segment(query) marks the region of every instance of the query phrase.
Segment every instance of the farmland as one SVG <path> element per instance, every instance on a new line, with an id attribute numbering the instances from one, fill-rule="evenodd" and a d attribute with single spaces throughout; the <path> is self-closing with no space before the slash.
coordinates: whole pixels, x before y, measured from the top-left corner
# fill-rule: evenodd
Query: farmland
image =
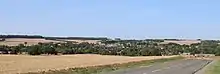
<path id="1" fill-rule="evenodd" d="M 61 68 L 61 72 L 71 72 L 76 70 L 62 70 L 65 69 L 79 67 L 95 66 L 100 65 L 105 65 L 119 63 L 124 63 L 136 61 L 148 60 L 164 58 L 169 58 L 175 55 L 181 55 L 186 53 L 190 53 L 190 55 L 203 54 L 220 55 L 220 44 L 219 46 L 220 41 L 210 40 L 170 40 L 156 39 L 134 40 L 109 39 L 103 38 L 90 38 L 68 37 L 53 37 L 31 36 L 2 36 L 1 40 L 0 42 L 4 45 L 0 45 L 0 52 L 1 54 L 0 59 L 1 73 L 21 73 L 30 72 L 45 71 L 57 69 L 57 74 Z M 200 61 L 203 65 L 207 61 Z M 10 42 L 15 42 L 15 44 L 10 44 Z M 112 69 L 112 66 L 109 66 L 109 69 Z M 84 68 L 80 70 L 88 70 Z M 199 66 L 194 68 L 200 68 Z M 200 65 L 199 63 L 195 65 Z"/>
<path id="2" fill-rule="evenodd" d="M 180 41 L 170 40 L 164 40 L 164 42 L 159 43 L 161 44 L 165 44 L 174 43 L 182 45 L 188 45 L 200 43 L 202 42 L 198 40 L 184 40 Z"/>
<path id="3" fill-rule="evenodd" d="M 53 70 L 65 69 L 69 68 L 80 67 L 90 66 L 99 65 L 104 65 L 118 63 L 125 63 L 135 61 L 149 60 L 156 59 L 167 58 L 176 57 L 174 56 L 157 56 L 133 57 L 117 56 L 113 56 L 88 54 L 78 54 L 74 55 L 70 55 L 54 56 L 37 56 L 19 55 L 1 55 L 0 58 L 0 73 L 3 74 L 21 73 L 32 72 L 42 71 Z"/>
<path id="4" fill-rule="evenodd" d="M 97 38 L 93 37 L 95 38 L 91 37 L 45 37 L 38 35 L 0 35 L 0 45 L 14 46 L 18 46 L 20 44 L 26 44 L 28 46 L 35 45 L 39 43 L 49 43 L 54 42 L 52 43 L 68 42 L 75 42 L 80 43 L 84 42 L 93 43 L 97 43 L 102 40 L 106 40 L 108 38 Z"/>
<path id="5" fill-rule="evenodd" d="M 101 40 L 80 40 L 68 39 L 64 39 L 52 40 L 48 40 L 40 38 L 31 39 L 27 38 L 7 38 L 9 39 L 5 39 L 5 41 L 0 41 L 0 45 L 14 46 L 18 46 L 20 44 L 28 43 L 25 45 L 29 46 L 33 45 L 37 45 L 39 43 L 51 43 L 49 42 L 58 43 L 62 43 L 67 41 L 72 42 L 83 43 L 84 42 L 93 43 L 97 43 Z"/>
<path id="6" fill-rule="evenodd" d="M 39 43 L 48 43 L 53 42 L 57 43 L 61 41 L 47 40 L 38 38 L 36 39 L 20 38 L 7 38 L 9 39 L 5 39 L 5 41 L 1 41 L 0 44 L 1 45 L 14 46 L 18 46 L 20 44 L 24 44 L 26 41 L 27 45 L 28 46 L 35 45 Z"/>

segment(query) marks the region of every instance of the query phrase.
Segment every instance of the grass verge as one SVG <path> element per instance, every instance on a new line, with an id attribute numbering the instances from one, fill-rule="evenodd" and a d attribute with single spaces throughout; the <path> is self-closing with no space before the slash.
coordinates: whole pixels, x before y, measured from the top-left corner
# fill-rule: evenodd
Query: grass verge
<path id="1" fill-rule="evenodd" d="M 50 71 L 34 72 L 24 73 L 25 74 L 98 74 L 100 73 L 114 71 L 124 69 L 133 68 L 131 67 L 145 66 L 150 65 L 156 63 L 160 63 L 174 60 L 183 59 L 183 57 L 179 57 L 181 56 L 177 57 L 163 59 L 151 60 L 146 60 L 134 62 L 130 62 L 126 63 L 118 64 L 105 65 L 95 66 L 84 67 L 72 68 L 60 70 L 52 70 L 54 71 L 50 70 Z"/>
<path id="2" fill-rule="evenodd" d="M 218 60 L 212 64 L 208 69 L 207 71 L 206 69 L 206 74 L 220 74 L 220 60 Z"/>

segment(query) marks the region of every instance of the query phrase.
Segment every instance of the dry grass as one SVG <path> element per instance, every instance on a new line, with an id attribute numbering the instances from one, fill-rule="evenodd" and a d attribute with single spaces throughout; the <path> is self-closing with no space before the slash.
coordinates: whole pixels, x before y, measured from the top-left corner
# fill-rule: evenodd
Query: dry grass
<path id="1" fill-rule="evenodd" d="M 61 41 L 47 40 L 38 38 L 40 39 L 34 39 L 20 38 L 7 38 L 9 39 L 4 40 L 6 41 L 0 42 L 0 45 L 5 45 L 12 46 L 16 46 L 20 44 L 25 44 L 23 43 L 27 42 L 27 45 L 34 45 L 40 43 L 38 42 L 44 43 L 55 42 L 59 42 Z"/>
<path id="2" fill-rule="evenodd" d="M 197 43 L 200 43 L 202 41 L 194 40 L 185 40 L 179 41 L 169 40 L 165 40 L 165 41 L 160 44 L 162 44 L 175 43 L 182 45 L 185 45 L 183 44 L 188 45 L 189 45 Z"/>
<path id="3" fill-rule="evenodd" d="M 125 63 L 135 61 L 148 60 L 165 58 L 176 57 L 174 56 L 156 56 L 138 57 L 134 57 L 116 56 L 110 56 L 104 55 L 106 56 L 101 55 L 85 54 L 78 54 L 76 55 L 71 55 L 53 56 L 37 56 L 19 55 L 1 55 L 0 58 L 0 73 L 3 74 L 7 74 L 20 73 L 29 72 L 46 71 L 50 69 L 51 70 L 55 70 L 71 68 L 78 67 L 92 66 L 99 65 L 104 65 L 118 63 Z"/>

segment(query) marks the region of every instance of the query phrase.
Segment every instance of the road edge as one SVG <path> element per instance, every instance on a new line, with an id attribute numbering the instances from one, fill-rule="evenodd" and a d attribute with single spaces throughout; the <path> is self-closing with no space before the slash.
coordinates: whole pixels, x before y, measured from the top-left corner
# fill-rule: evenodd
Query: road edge
<path id="1" fill-rule="evenodd" d="M 209 62 L 201 68 L 194 72 L 193 74 L 205 74 L 205 72 L 210 66 L 216 62 L 216 60 L 211 60 L 213 61 Z"/>

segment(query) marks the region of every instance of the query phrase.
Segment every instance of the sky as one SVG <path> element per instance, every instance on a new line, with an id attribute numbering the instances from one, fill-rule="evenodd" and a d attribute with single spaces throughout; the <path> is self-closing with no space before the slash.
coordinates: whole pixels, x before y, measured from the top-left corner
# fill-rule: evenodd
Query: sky
<path id="1" fill-rule="evenodd" d="M 95 37 L 125 38 L 134 39 L 157 38 L 180 38 L 195 39 L 199 38 L 204 39 L 220 39 L 220 20 L 220 0 L 0 0 L 0 34 L 23 34 L 32 35 L 55 36 L 81 36 L 86 37 L 90 36 Z"/>

